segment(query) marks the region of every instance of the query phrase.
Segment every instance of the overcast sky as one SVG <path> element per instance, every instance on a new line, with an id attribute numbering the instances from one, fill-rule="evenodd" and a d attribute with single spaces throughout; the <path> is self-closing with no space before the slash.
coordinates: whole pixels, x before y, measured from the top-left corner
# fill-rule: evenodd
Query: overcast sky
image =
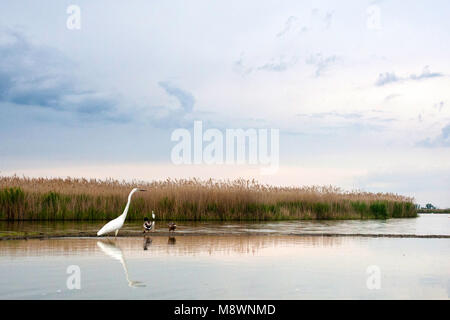
<path id="1" fill-rule="evenodd" d="M 317 185 L 332 184 L 348 189 L 397 193 L 412 196 L 422 205 L 429 202 L 441 207 L 450 207 L 450 3 L 446 1 L 276 1 L 114 1 L 110 0 L 34 1 L 0 2 L 0 175 L 108 177 L 151 180 L 172 177 L 254 178 L 262 182 L 280 185 Z M 280 132 L 280 169 L 276 174 L 262 176 L 254 166 L 176 166 L 171 162 L 170 153 L 175 143 L 169 139 L 175 128 L 192 129 L 194 120 L 202 120 L 206 128 L 278 128 Z M 67 7 L 77 5 L 81 10 L 81 29 L 67 29 Z"/>

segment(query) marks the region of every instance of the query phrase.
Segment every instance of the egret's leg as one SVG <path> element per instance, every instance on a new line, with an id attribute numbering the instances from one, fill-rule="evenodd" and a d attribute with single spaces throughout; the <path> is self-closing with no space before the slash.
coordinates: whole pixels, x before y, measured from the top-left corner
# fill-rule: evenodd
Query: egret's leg
<path id="1" fill-rule="evenodd" d="M 116 230 L 115 233 L 115 237 L 117 237 L 117 235 L 119 231 L 120 230 Z"/>

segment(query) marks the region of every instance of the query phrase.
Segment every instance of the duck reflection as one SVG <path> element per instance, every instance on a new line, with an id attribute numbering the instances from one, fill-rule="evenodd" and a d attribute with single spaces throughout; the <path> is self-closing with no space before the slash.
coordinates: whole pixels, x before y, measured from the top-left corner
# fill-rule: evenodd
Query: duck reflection
<path id="1" fill-rule="evenodd" d="M 168 240 L 168 245 L 175 245 L 176 243 L 176 238 L 174 237 L 169 237 Z"/>
<path id="2" fill-rule="evenodd" d="M 121 263 L 124 270 L 125 276 L 128 283 L 128 286 L 133 287 L 145 287 L 146 285 L 140 281 L 136 281 L 130 280 L 127 266 L 125 258 L 121 249 L 118 245 L 110 240 L 106 240 L 104 241 L 97 241 L 97 245 L 103 252 L 104 253 L 114 259 L 119 261 Z"/>
<path id="3" fill-rule="evenodd" d="M 151 245 L 152 241 L 153 240 L 149 237 L 144 236 L 144 241 L 143 248 L 144 250 L 148 250 L 148 246 Z"/>

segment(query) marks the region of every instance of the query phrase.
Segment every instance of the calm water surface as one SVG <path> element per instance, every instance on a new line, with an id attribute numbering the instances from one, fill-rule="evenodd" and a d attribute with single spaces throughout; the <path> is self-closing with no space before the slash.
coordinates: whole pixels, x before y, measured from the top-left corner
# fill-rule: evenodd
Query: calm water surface
<path id="1" fill-rule="evenodd" d="M 361 220 L 325 221 L 286 221 L 262 222 L 178 222 L 177 231 L 185 233 L 201 233 L 206 235 L 221 233 L 238 235 L 250 233 L 268 233 L 280 235 L 286 235 L 300 233 L 332 233 L 355 234 L 399 234 L 422 235 L 450 235 L 450 214 L 421 214 L 418 218 L 377 220 Z M 5 222 L 0 221 L 0 232 L 4 233 L 10 231 L 29 231 L 48 232 L 64 230 L 69 232 L 86 231 L 97 232 L 106 222 Z M 142 230 L 142 222 L 127 221 L 121 230 L 128 231 Z M 156 222 L 156 232 L 167 232 L 167 222 Z"/>
<path id="2" fill-rule="evenodd" d="M 170 237 L 156 236 L 109 239 L 81 238 L 0 241 L 0 299 L 313 299 L 448 299 L 450 292 L 450 239 L 337 237 L 299 236 L 284 235 L 285 229 L 307 232 L 366 233 L 449 234 L 449 215 L 429 215 L 414 219 L 395 219 L 386 221 L 288 222 L 252 224 L 193 224 L 179 227 L 196 232 L 201 229 L 204 235 Z M 81 289 L 69 290 L 66 283 L 69 276 L 67 268 L 74 265 L 79 266 Z M 367 272 L 369 266 L 376 266 L 380 272 L 380 288 L 370 290 L 367 285 L 368 279 L 374 275 Z M 274 234 L 269 236 L 245 235 L 245 230 L 263 230 Z M 212 235 L 218 230 L 230 230 L 226 236 Z M 64 224 L 68 228 L 77 228 L 76 224 Z M 95 228 L 91 225 L 85 228 Z"/>

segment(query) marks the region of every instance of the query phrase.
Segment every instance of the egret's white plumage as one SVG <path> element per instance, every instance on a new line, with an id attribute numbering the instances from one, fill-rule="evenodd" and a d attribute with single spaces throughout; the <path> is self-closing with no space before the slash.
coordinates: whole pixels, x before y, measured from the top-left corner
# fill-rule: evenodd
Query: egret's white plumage
<path id="1" fill-rule="evenodd" d="M 129 286 L 132 287 L 144 287 L 146 286 L 142 282 L 130 280 L 126 261 L 122 251 L 120 247 L 119 247 L 115 244 L 111 242 L 109 242 L 97 241 L 97 245 L 104 253 L 112 258 L 117 260 L 121 263 L 124 270 L 125 276 Z"/>
<path id="2" fill-rule="evenodd" d="M 134 188 L 130 193 L 128 197 L 128 201 L 124 210 L 122 214 L 118 217 L 104 225 L 97 233 L 97 236 L 99 236 L 115 231 L 115 236 L 117 236 L 118 232 L 123 225 L 126 218 L 127 214 L 130 204 L 132 195 L 136 192 L 139 191 L 146 191 L 138 188 Z"/>

